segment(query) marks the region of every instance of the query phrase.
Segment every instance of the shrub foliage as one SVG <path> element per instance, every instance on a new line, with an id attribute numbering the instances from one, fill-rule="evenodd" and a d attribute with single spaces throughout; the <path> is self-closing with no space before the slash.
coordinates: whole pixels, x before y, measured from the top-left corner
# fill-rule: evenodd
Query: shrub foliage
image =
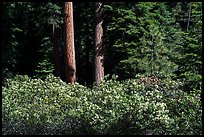
<path id="1" fill-rule="evenodd" d="M 166 134 L 170 135 L 175 134 L 202 134 L 202 118 L 202 108 L 200 100 L 200 92 L 192 92 L 189 94 L 183 91 L 181 82 L 164 79 L 160 81 L 159 85 L 142 83 L 137 80 L 139 79 L 131 79 L 120 82 L 114 79 L 104 81 L 97 87 L 88 88 L 78 84 L 72 85 L 67 84 L 56 77 L 49 75 L 45 80 L 37 79 L 33 79 L 27 76 L 22 76 L 18 75 L 11 79 L 6 79 L 2 87 L 2 134 L 38 134 L 42 135 L 49 134 L 65 135 L 76 134 L 124 134 L 147 135 L 155 135 Z"/>

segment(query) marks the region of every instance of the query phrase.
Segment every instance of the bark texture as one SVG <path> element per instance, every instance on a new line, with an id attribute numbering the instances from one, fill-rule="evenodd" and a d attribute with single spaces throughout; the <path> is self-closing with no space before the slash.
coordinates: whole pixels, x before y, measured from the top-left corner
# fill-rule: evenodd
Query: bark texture
<path id="1" fill-rule="evenodd" d="M 94 49 L 95 55 L 94 53 L 95 57 L 95 79 L 96 85 L 99 85 L 100 83 L 104 78 L 104 57 L 103 40 L 103 26 L 102 28 L 103 20 L 103 4 L 100 2 L 95 2 L 95 32 L 95 45 Z"/>
<path id="2" fill-rule="evenodd" d="M 75 55 L 74 38 L 74 33 L 73 16 L 73 7 L 72 2 L 65 2 L 64 10 L 65 14 L 65 62 L 65 73 L 66 81 L 69 83 L 74 84 L 76 81 L 76 68 Z"/>

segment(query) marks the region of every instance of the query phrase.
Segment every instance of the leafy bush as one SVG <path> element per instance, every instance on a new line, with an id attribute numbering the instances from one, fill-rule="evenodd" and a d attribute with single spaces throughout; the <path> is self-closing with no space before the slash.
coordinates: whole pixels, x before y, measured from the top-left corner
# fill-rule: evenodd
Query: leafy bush
<path id="1" fill-rule="evenodd" d="M 188 94 L 179 89 L 182 83 L 167 80 L 163 80 L 161 85 L 146 85 L 143 83 L 139 83 L 137 79 L 133 79 L 120 82 L 115 79 L 103 81 L 98 87 L 96 86 L 90 89 L 78 84 L 73 85 L 67 84 L 50 74 L 43 82 L 41 79 L 32 79 L 27 76 L 17 76 L 12 79 L 7 79 L 5 84 L 2 88 L 3 103 L 2 114 L 2 133 L 5 134 L 135 134 L 139 135 L 156 134 L 201 134 L 202 128 L 201 118 L 202 116 L 202 108 L 201 103 L 199 100 L 199 94 Z"/>

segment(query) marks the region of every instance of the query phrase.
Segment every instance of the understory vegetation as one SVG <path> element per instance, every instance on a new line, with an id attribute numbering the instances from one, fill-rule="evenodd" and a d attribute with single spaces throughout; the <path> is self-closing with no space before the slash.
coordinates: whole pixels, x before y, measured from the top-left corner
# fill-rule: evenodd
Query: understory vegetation
<path id="1" fill-rule="evenodd" d="M 31 78 L 28 76 L 18 75 L 12 78 L 4 79 L 2 89 L 2 134 L 17 134 L 21 135 L 26 134 L 42 135 L 51 134 L 63 135 L 82 134 L 120 134 L 151 135 L 159 135 L 163 134 L 170 135 L 191 135 L 202 134 L 202 116 L 201 93 L 199 90 L 186 93 L 183 89 L 183 81 L 173 81 L 167 78 L 160 79 L 160 83 L 149 83 L 141 82 L 139 78 L 119 81 L 115 78 L 110 79 L 106 78 L 99 86 L 93 86 L 92 88 L 88 88 L 79 84 L 71 85 L 64 82 L 53 75 L 48 75 L 44 80 Z"/>

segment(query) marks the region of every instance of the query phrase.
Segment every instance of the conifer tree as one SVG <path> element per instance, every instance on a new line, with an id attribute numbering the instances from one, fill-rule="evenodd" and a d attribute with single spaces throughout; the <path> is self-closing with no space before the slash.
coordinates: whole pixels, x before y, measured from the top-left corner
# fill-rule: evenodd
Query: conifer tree
<path id="1" fill-rule="evenodd" d="M 66 81 L 69 83 L 74 84 L 76 80 L 76 70 L 75 55 L 74 38 L 74 34 L 73 17 L 73 9 L 72 2 L 65 2 L 64 11 L 65 15 L 64 20 L 65 18 L 65 73 Z"/>
<path id="2" fill-rule="evenodd" d="M 103 26 L 102 28 L 103 20 L 103 4 L 100 2 L 96 2 L 94 6 L 95 6 L 95 45 L 94 50 L 95 54 L 94 52 L 95 58 L 95 79 L 97 86 L 104 78 L 104 57 L 103 40 Z"/>

